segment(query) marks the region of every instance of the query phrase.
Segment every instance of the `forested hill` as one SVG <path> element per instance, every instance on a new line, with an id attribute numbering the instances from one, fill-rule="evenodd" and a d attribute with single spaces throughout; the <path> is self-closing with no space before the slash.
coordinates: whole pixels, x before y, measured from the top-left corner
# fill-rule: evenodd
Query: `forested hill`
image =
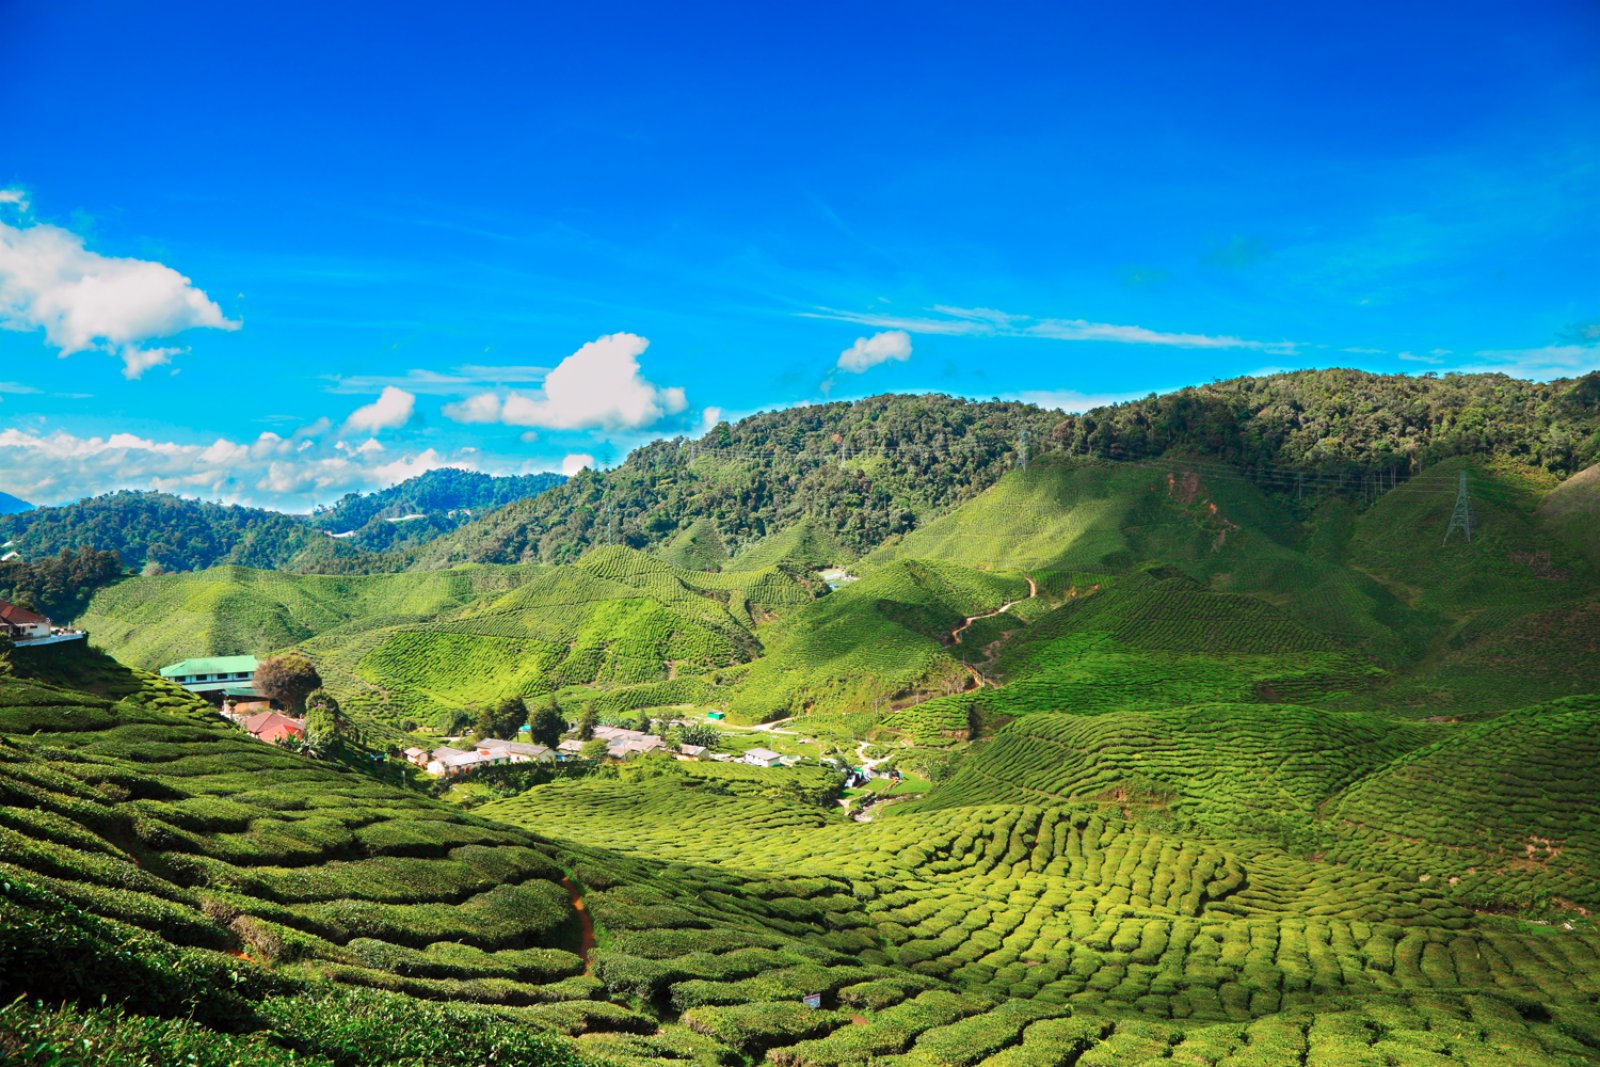
<path id="1" fill-rule="evenodd" d="M 330 557 L 343 549 L 299 518 L 274 511 L 181 498 L 164 493 L 123 490 L 56 507 L 41 507 L 25 513 L 0 517 L 0 533 L 13 541 L 24 560 L 38 560 L 57 555 L 63 549 L 89 548 L 117 553 L 125 566 L 140 570 L 148 564 L 170 571 L 199 569 L 225 562 L 271 568 L 314 557 Z"/>
<path id="2" fill-rule="evenodd" d="M 1206 454 L 1254 472 L 1266 482 L 1283 470 L 1343 479 L 1353 486 L 1362 478 L 1394 473 L 1401 477 L 1453 456 L 1498 456 L 1567 477 L 1600 459 L 1600 371 L 1581 378 L 1540 383 L 1495 374 L 1385 375 L 1334 369 L 1231 379 L 1064 418 L 1055 429 L 1054 445 L 1070 453 L 1134 459 L 1160 455 L 1176 448 Z"/>
<path id="3" fill-rule="evenodd" d="M 418 543 L 500 507 L 537 495 L 566 481 L 563 475 L 546 472 L 513 476 L 497 476 L 456 468 L 432 470 L 388 488 L 368 493 L 349 493 L 329 507 L 317 509 L 312 516 L 313 525 L 328 532 L 350 536 L 359 547 L 376 550 L 411 543 Z"/>
<path id="4" fill-rule="evenodd" d="M 1062 415 L 1016 402 L 975 402 L 939 395 L 888 395 L 760 413 L 733 424 L 721 423 L 695 442 L 681 438 L 653 442 L 633 452 L 622 465 L 604 473 L 584 472 L 557 489 L 509 507 L 428 546 L 421 554 L 424 565 L 443 566 L 459 562 L 572 561 L 593 545 L 611 542 L 640 547 L 663 546 L 698 525 L 716 543 L 706 557 L 737 549 L 808 518 L 847 551 L 861 552 L 893 533 L 904 532 L 987 487 L 1014 464 L 1023 430 L 1041 447 L 1047 444 Z"/>
<path id="5" fill-rule="evenodd" d="M 501 477 L 447 469 L 432 471 L 372 494 L 349 494 L 331 508 L 309 518 L 265 509 L 219 504 L 154 492 L 120 491 L 67 504 L 0 517 L 0 538 L 14 540 L 23 560 L 37 561 L 85 548 L 118 553 L 124 565 L 138 570 L 150 565 L 168 571 L 190 571 L 228 563 L 260 568 L 343 572 L 398 569 L 405 558 L 393 551 L 415 546 L 469 521 L 475 515 L 561 483 L 565 479 L 553 474 Z"/>
<path id="6" fill-rule="evenodd" d="M 464 562 L 570 561 L 595 544 L 618 543 L 676 553 L 680 546 L 701 564 L 713 563 L 769 535 L 802 526 L 809 544 L 821 540 L 844 556 L 861 553 L 982 491 L 1018 463 L 1024 428 L 1032 455 L 1048 450 L 1134 461 L 1173 452 L 1218 458 L 1247 471 L 1264 489 L 1306 496 L 1332 492 L 1356 498 L 1380 478 L 1397 482 L 1451 455 L 1498 456 L 1567 476 L 1600 459 L 1600 375 L 1540 384 L 1499 375 L 1383 376 L 1345 369 L 1233 379 L 1068 416 L 1020 403 L 965 401 L 943 396 L 886 396 L 764 413 L 715 428 L 697 442 L 678 438 L 644 446 L 611 472 L 587 472 L 556 490 L 516 504 L 430 544 L 418 555 L 423 567 Z"/>

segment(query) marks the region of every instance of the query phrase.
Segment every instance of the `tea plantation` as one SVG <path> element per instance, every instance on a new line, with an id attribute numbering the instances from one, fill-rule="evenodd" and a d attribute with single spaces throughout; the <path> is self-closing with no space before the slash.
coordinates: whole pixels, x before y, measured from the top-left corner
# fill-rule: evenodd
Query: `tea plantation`
<path id="1" fill-rule="evenodd" d="M 0 692 L 0 1059 L 25 1063 L 640 1064 L 904 1067 L 1577 1065 L 1600 1063 L 1600 579 L 1594 565 L 1592 471 L 1563 484 L 1524 458 L 1454 453 L 1402 480 L 1306 467 L 1287 481 L 1185 451 L 1135 462 L 1049 452 L 925 520 L 927 500 L 877 500 L 881 515 L 838 534 L 858 474 L 885 457 L 811 457 L 835 515 L 774 499 L 781 525 L 743 524 L 666 495 L 648 532 L 562 560 L 366 576 L 290 575 L 233 568 L 125 581 L 97 593 L 84 619 L 97 643 L 136 668 L 202 653 L 303 648 L 361 727 L 395 743 L 421 741 L 503 697 L 551 698 L 567 716 L 721 719 L 723 758 L 756 744 L 805 755 L 795 767 L 646 757 L 566 775 L 517 795 L 481 788 L 458 807 L 379 764 L 367 775 L 253 742 L 182 692 L 90 651 L 12 650 Z M 1464 471 L 1477 523 L 1472 541 L 1442 538 Z M 913 773 L 900 789 L 881 779 L 844 791 L 844 763 Z M 725 502 L 740 483 L 737 457 L 700 456 Z M 589 517 L 557 515 L 572 538 Z"/>

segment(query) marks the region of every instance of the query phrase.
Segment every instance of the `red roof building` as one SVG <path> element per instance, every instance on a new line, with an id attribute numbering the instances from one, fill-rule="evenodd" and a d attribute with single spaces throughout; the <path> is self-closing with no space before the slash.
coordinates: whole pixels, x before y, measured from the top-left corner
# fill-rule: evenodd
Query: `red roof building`
<path id="1" fill-rule="evenodd" d="M 51 623 L 48 618 L 0 599 L 0 626 L 14 639 L 23 639 L 49 636 L 51 632 Z"/>
<path id="2" fill-rule="evenodd" d="M 300 738 L 305 736 L 305 721 L 271 711 L 264 711 L 244 718 L 241 723 L 245 730 L 259 740 L 269 743 L 275 743 L 284 738 Z"/>

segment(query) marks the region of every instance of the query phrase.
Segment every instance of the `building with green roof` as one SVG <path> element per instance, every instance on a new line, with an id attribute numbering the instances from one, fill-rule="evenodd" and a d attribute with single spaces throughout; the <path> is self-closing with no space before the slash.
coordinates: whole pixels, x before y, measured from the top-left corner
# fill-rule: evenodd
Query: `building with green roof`
<path id="1" fill-rule="evenodd" d="M 218 694 L 240 698 L 260 698 L 252 685 L 254 674 L 258 666 L 257 658 L 248 654 L 188 659 L 159 669 L 160 676 L 198 694 Z"/>

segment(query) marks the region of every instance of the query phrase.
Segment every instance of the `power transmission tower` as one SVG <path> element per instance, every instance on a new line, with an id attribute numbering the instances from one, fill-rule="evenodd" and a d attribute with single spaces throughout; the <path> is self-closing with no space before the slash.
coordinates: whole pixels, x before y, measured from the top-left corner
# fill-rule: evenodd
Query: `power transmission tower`
<path id="1" fill-rule="evenodd" d="M 1458 495 L 1451 518 L 1444 537 L 1444 543 L 1448 543 L 1450 537 L 1458 528 L 1462 531 L 1467 542 L 1471 542 L 1473 521 L 1470 500 L 1467 472 L 1461 471 L 1459 481 Z"/>
<path id="2" fill-rule="evenodd" d="M 1023 427 L 1021 431 L 1019 446 L 1019 461 L 1020 469 L 1025 472 L 1027 470 L 1029 457 L 1028 452 L 1027 428 Z"/>

